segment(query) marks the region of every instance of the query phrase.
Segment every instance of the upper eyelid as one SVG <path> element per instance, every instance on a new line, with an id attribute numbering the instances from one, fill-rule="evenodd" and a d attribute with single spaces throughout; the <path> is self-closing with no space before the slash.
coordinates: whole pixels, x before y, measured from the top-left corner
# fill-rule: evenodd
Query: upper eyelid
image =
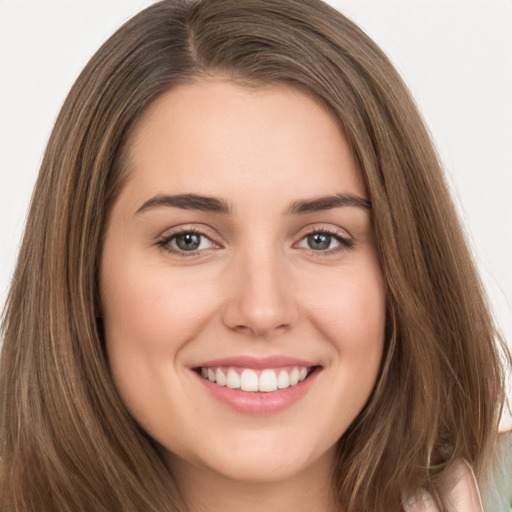
<path id="1" fill-rule="evenodd" d="M 313 223 L 306 226 L 299 230 L 298 235 L 301 239 L 309 234 L 314 233 L 326 233 L 332 235 L 336 235 L 342 238 L 354 240 L 353 236 L 347 229 L 325 223 Z"/>
<path id="2" fill-rule="evenodd" d="M 156 238 L 160 240 L 163 239 L 169 239 L 180 235 L 186 233 L 196 233 L 219 243 L 217 238 L 222 238 L 210 233 L 210 229 L 206 228 L 188 225 L 181 225 L 166 229 Z"/>
<path id="3" fill-rule="evenodd" d="M 210 230 L 213 229 L 205 225 L 199 224 L 185 224 L 166 228 L 158 238 L 162 238 L 176 236 L 182 233 L 197 233 L 209 237 L 213 239 L 217 236 L 214 234 L 210 234 Z M 325 223 L 312 223 L 297 230 L 298 235 L 305 236 L 310 233 L 323 232 L 327 232 L 333 234 L 342 234 L 344 233 L 349 237 L 353 238 L 351 234 L 347 229 L 336 226 L 328 225 Z"/>

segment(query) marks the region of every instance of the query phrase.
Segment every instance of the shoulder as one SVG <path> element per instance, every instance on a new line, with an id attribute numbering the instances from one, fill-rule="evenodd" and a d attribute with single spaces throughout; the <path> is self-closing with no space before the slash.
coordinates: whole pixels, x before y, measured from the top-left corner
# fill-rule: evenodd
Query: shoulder
<path id="1" fill-rule="evenodd" d="M 504 409 L 499 427 L 500 435 L 496 447 L 496 459 L 489 482 L 484 493 L 485 510 L 482 504 L 482 499 L 475 475 L 469 463 L 462 459 L 456 461 L 446 475 L 445 484 L 447 491 L 446 497 L 449 505 L 454 512 L 482 512 L 486 510 L 495 512 L 502 511 L 511 512 L 512 498 L 512 415 L 509 406 Z M 438 509 L 428 492 L 420 491 L 406 502 L 404 506 L 405 512 L 438 512 Z"/>
<path id="2" fill-rule="evenodd" d="M 496 446 L 494 459 L 483 497 L 483 501 L 485 505 L 485 510 L 496 512 L 510 512 L 512 509 L 512 423 L 509 417 L 506 421 L 502 421 L 500 428 L 500 434 Z"/>
<path id="3" fill-rule="evenodd" d="M 459 459 L 450 468 L 445 478 L 446 498 L 449 508 L 455 512 L 484 512 L 477 482 L 473 471 L 470 465 L 464 459 Z M 438 508 L 435 504 L 430 494 L 424 491 L 420 491 L 406 502 L 404 508 L 406 512 L 438 512 Z"/>
<path id="4" fill-rule="evenodd" d="M 461 512 L 482 512 L 484 511 L 480 494 L 476 478 L 474 473 L 468 462 L 460 458 L 453 466 L 447 476 L 446 482 L 447 488 L 447 501 L 454 511 Z"/>

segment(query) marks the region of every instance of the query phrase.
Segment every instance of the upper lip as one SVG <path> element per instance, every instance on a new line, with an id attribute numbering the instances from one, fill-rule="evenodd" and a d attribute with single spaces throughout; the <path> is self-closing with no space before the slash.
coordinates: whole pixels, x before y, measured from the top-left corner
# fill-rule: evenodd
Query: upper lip
<path id="1" fill-rule="evenodd" d="M 254 369 L 266 369 L 284 367 L 289 366 L 308 367 L 318 366 L 318 363 L 302 359 L 281 355 L 262 357 L 246 356 L 235 356 L 205 361 L 193 366 L 193 368 L 212 367 L 238 367 Z"/>

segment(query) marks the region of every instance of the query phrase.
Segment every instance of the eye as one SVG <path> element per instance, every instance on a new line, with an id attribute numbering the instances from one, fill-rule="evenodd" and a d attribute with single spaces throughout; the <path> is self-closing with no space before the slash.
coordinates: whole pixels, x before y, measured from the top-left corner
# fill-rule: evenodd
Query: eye
<path id="1" fill-rule="evenodd" d="M 305 238 L 307 245 L 310 249 L 317 250 L 324 250 L 331 249 L 333 244 L 338 245 L 339 243 L 333 236 L 325 233 L 316 233 L 309 235 Z"/>
<path id="2" fill-rule="evenodd" d="M 353 247 L 353 241 L 337 232 L 333 233 L 326 230 L 319 230 L 308 234 L 301 239 L 297 246 L 303 248 L 311 250 L 316 252 L 333 253 L 337 252 L 341 250 L 348 249 Z"/>
<path id="3" fill-rule="evenodd" d="M 188 230 L 166 236 L 157 242 L 158 245 L 163 248 L 172 253 L 177 253 L 183 255 L 191 255 L 197 252 L 211 248 L 218 247 L 208 236 L 198 231 Z"/>

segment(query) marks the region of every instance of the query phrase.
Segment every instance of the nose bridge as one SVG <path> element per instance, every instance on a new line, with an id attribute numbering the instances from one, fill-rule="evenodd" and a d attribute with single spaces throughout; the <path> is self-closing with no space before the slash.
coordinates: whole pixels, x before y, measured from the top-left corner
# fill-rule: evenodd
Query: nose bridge
<path id="1" fill-rule="evenodd" d="M 225 309 L 224 318 L 226 325 L 233 329 L 249 331 L 256 335 L 263 335 L 278 328 L 288 327 L 295 321 L 296 315 L 295 306 L 293 298 L 293 284 L 289 277 L 284 256 L 280 254 L 275 245 L 266 241 L 257 245 L 251 250 L 240 252 L 237 256 L 231 271 L 231 292 Z"/>

